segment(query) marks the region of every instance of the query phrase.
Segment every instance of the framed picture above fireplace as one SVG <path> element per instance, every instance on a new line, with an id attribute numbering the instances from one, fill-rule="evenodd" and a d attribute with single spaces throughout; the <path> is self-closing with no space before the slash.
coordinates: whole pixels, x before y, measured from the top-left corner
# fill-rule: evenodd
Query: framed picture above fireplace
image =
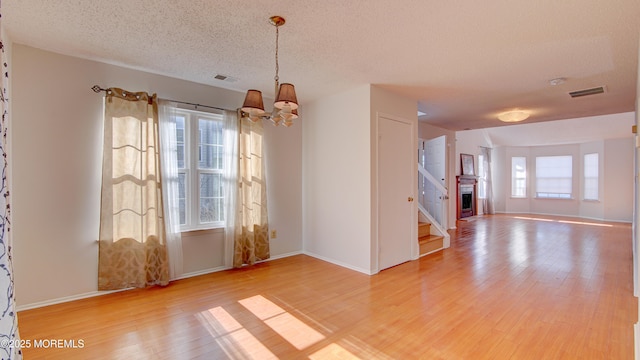
<path id="1" fill-rule="evenodd" d="M 460 154 L 461 166 L 461 175 L 475 175 L 474 170 L 474 155 L 468 154 Z"/>

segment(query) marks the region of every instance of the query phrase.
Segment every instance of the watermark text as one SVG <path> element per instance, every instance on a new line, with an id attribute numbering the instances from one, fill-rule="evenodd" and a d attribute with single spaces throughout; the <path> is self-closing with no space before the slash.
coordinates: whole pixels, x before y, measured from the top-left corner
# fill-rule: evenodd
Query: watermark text
<path id="1" fill-rule="evenodd" d="M 0 348 L 18 348 L 22 349 L 33 348 L 72 348 L 81 349 L 85 347 L 85 343 L 84 339 L 0 339 Z"/>

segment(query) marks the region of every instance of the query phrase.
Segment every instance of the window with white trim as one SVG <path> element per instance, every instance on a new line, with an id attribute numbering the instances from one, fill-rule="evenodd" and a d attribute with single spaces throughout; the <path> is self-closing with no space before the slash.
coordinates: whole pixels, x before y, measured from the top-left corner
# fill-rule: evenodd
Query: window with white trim
<path id="1" fill-rule="evenodd" d="M 598 200 L 599 198 L 599 154 L 597 153 L 584 154 L 584 165 L 583 169 L 584 173 L 584 200 Z"/>
<path id="2" fill-rule="evenodd" d="M 518 198 L 526 198 L 526 183 L 527 179 L 526 162 L 526 157 L 511 157 L 511 174 L 512 180 L 511 193 L 511 197 Z"/>
<path id="3" fill-rule="evenodd" d="M 568 199 L 572 198 L 572 176 L 573 172 L 572 163 L 572 156 L 548 156 L 536 157 L 536 198 Z"/>
<path id="4" fill-rule="evenodd" d="M 178 154 L 179 196 L 179 217 L 182 230 L 206 229 L 224 226 L 223 157 L 223 120 L 222 115 L 180 109 L 176 109 L 176 134 Z"/>

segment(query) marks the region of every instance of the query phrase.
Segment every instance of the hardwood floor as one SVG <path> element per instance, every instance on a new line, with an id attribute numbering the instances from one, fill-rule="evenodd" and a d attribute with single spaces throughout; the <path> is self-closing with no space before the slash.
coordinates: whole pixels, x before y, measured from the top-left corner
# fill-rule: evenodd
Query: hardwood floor
<path id="1" fill-rule="evenodd" d="M 637 302 L 632 291 L 631 226 L 572 219 L 574 223 L 527 215 L 521 217 L 494 215 L 459 222 L 450 248 L 369 276 L 302 255 L 260 264 L 251 268 L 221 272 L 173 282 L 167 287 L 128 291 L 21 312 L 19 318 L 21 337 L 32 342 L 32 348 L 24 349 L 25 359 L 307 359 L 339 358 L 351 359 L 633 359 L 633 324 L 637 318 Z M 76 348 L 33 348 L 34 341 L 45 339 L 75 340 Z"/>

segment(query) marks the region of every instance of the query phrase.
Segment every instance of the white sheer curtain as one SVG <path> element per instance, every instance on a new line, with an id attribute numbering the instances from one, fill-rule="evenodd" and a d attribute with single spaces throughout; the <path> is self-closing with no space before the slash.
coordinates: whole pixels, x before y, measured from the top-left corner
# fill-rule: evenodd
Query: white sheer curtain
<path id="1" fill-rule="evenodd" d="M 164 214 L 166 233 L 166 239 L 168 250 L 170 277 L 173 280 L 183 274 L 183 260 L 181 234 L 180 228 L 179 207 L 177 150 L 176 131 L 176 104 L 167 101 L 159 100 L 160 159 L 162 164 L 161 168 L 162 190 L 165 201 L 164 206 Z"/>
<path id="2" fill-rule="evenodd" d="M 239 123 L 237 113 L 233 111 L 224 111 L 223 115 L 224 123 L 224 157 L 223 161 L 224 167 L 224 188 L 225 210 L 225 230 L 224 265 L 229 268 L 233 266 L 233 261 L 236 217 L 238 198 L 238 172 L 239 164 L 238 160 L 239 156 L 239 145 L 238 141 Z"/>
<path id="3" fill-rule="evenodd" d="M 485 214 L 495 214 L 494 206 L 492 186 L 492 171 L 491 150 L 490 148 L 480 147 L 483 160 L 483 174 L 479 174 L 484 178 L 486 188 L 485 193 L 485 197 L 482 201 L 483 206 L 483 210 Z"/>

